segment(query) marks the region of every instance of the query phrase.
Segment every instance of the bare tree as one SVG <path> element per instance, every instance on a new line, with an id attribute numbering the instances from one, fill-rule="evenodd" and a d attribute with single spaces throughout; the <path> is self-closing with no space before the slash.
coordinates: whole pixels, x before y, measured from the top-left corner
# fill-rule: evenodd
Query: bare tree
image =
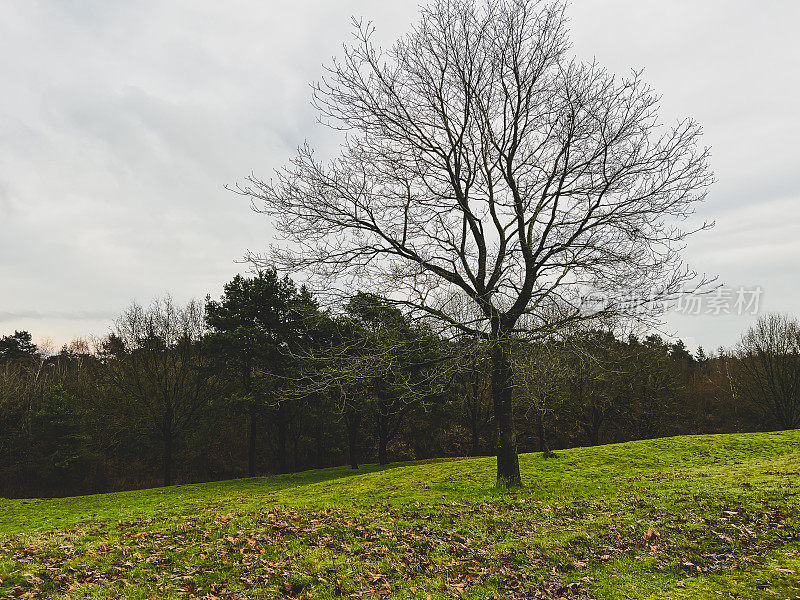
<path id="1" fill-rule="evenodd" d="M 561 345 L 563 339 L 534 344 L 522 343 L 515 345 L 513 356 L 517 395 L 524 417 L 535 421 L 539 448 L 545 458 L 555 457 L 555 453 L 551 450 L 548 440 L 547 431 L 552 424 L 553 417 L 561 411 L 566 397 L 569 362 Z"/>
<path id="2" fill-rule="evenodd" d="M 134 303 L 118 318 L 107 343 L 108 350 L 116 359 L 110 364 L 112 377 L 119 389 L 139 407 L 150 427 L 162 443 L 163 483 L 166 487 L 172 483 L 174 444 L 177 438 L 194 424 L 194 419 L 210 397 L 207 358 L 202 350 L 202 337 L 205 331 L 203 305 L 195 300 L 183 307 L 176 306 L 170 297 L 154 300 L 147 309 Z"/>
<path id="3" fill-rule="evenodd" d="M 521 484 L 512 416 L 511 338 L 518 333 L 546 334 L 569 322 L 611 312 L 624 312 L 654 293 L 661 298 L 678 292 L 695 275 L 682 264 L 679 254 L 688 231 L 679 227 L 711 183 L 706 149 L 698 146 L 701 128 L 690 118 L 665 127 L 658 118 L 658 98 L 637 73 L 619 80 L 595 64 L 584 64 L 570 57 L 564 4 L 522 0 L 434 0 L 411 31 L 386 51 L 372 44 L 372 26 L 356 22 L 354 39 L 315 89 L 315 104 L 327 125 L 347 132 L 340 154 L 329 161 L 318 160 L 307 145 L 269 181 L 250 176 L 237 190 L 250 197 L 256 210 L 272 216 L 285 240 L 269 257 L 288 269 L 304 269 L 328 290 L 370 289 L 438 321 L 452 333 L 481 336 L 491 343 L 493 411 L 499 432 L 497 477 L 499 485 Z M 580 296 L 588 288 L 604 297 L 602 306 L 587 309 Z M 475 308 L 465 319 L 465 301 Z M 553 306 L 564 307 L 553 322 Z"/>
<path id="4" fill-rule="evenodd" d="M 485 344 L 480 339 L 474 340 L 466 339 L 456 346 L 456 366 L 451 375 L 451 385 L 455 395 L 458 406 L 458 415 L 470 438 L 470 456 L 479 456 L 481 451 L 481 438 L 493 426 L 491 404 L 491 391 L 489 365 L 487 358 Z"/>
<path id="5" fill-rule="evenodd" d="M 800 322 L 785 315 L 771 314 L 762 317 L 742 336 L 737 349 L 738 364 L 734 370 L 733 380 L 738 392 L 756 405 L 776 424 L 783 429 L 792 429 L 800 426 Z"/>

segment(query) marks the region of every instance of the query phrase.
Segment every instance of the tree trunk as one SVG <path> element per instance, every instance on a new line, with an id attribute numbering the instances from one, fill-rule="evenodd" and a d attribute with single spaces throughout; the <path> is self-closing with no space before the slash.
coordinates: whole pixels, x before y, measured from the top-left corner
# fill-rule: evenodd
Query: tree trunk
<path id="1" fill-rule="evenodd" d="M 256 449 L 257 427 L 257 410 L 255 400 L 251 399 L 249 422 L 250 427 L 249 436 L 248 461 L 248 473 L 249 477 L 255 477 L 256 473 Z"/>
<path id="2" fill-rule="evenodd" d="M 288 419 L 286 401 L 282 399 L 278 404 L 278 464 L 280 473 L 287 473 L 287 446 L 286 439 L 288 423 Z"/>
<path id="3" fill-rule="evenodd" d="M 479 373 L 476 359 L 473 365 L 472 378 L 472 390 L 471 405 L 469 411 L 471 434 L 471 447 L 470 452 L 471 456 L 479 456 L 480 448 L 481 417 L 482 395 L 480 389 Z"/>
<path id="4" fill-rule="evenodd" d="M 326 454 L 324 444 L 324 428 L 322 416 L 318 415 L 316 419 L 315 428 L 315 468 L 319 468 L 327 466 L 327 461 L 324 459 Z"/>
<path id="5" fill-rule="evenodd" d="M 169 424 L 164 427 L 164 444 L 163 467 L 163 486 L 170 486 L 172 482 L 172 464 L 173 442 L 173 434 Z"/>
<path id="6" fill-rule="evenodd" d="M 479 456 L 480 436 L 480 431 L 479 419 L 477 414 L 473 413 L 471 420 L 471 443 L 470 456 Z"/>
<path id="7" fill-rule="evenodd" d="M 537 419 L 537 424 L 539 443 L 539 451 L 544 453 L 548 453 L 548 449 L 547 444 L 545 437 L 545 432 L 543 415 L 541 411 L 537 411 L 536 417 Z"/>
<path id="8" fill-rule="evenodd" d="M 497 486 L 502 487 L 520 486 L 522 482 L 519 468 L 516 439 L 514 430 L 512 400 L 513 373 L 510 343 L 507 337 L 503 335 L 497 335 L 491 350 L 492 370 L 492 393 L 495 419 L 498 435 L 497 458 Z"/>
<path id="9" fill-rule="evenodd" d="M 599 445 L 600 437 L 600 432 L 602 425 L 602 420 L 597 414 L 595 410 L 592 416 L 592 420 L 591 425 L 589 431 L 589 436 L 590 446 L 595 446 Z"/>
<path id="10" fill-rule="evenodd" d="M 380 465 L 384 465 L 388 464 L 387 449 L 388 441 L 387 436 L 385 431 L 383 431 L 384 427 L 380 427 L 379 437 L 378 444 L 378 461 Z"/>
<path id="11" fill-rule="evenodd" d="M 537 411 L 537 423 L 539 442 L 539 449 L 542 453 L 544 458 L 553 458 L 557 456 L 549 447 L 547 440 L 544 416 L 544 410 L 540 411 Z"/>
<path id="12" fill-rule="evenodd" d="M 350 464 L 352 469 L 358 469 L 359 465 L 358 431 L 360 425 L 361 415 L 356 411 L 348 411 L 347 414 L 348 439 Z"/>
<path id="13" fill-rule="evenodd" d="M 293 473 L 298 471 L 299 467 L 300 455 L 299 445 L 300 441 L 300 432 L 306 431 L 304 430 L 303 413 L 295 413 L 295 426 L 293 429 L 290 439 L 290 451 L 287 456 L 287 472 Z"/>
<path id="14" fill-rule="evenodd" d="M 248 476 L 253 478 L 256 474 L 256 449 L 258 413 L 255 399 L 252 395 L 251 363 L 248 356 L 242 361 L 242 387 L 245 394 L 250 397 L 249 431 L 248 450 Z"/>
<path id="15" fill-rule="evenodd" d="M 380 465 L 388 464 L 387 450 L 390 424 L 389 421 L 389 416 L 384 413 L 384 407 L 379 405 L 378 418 L 378 461 Z"/>

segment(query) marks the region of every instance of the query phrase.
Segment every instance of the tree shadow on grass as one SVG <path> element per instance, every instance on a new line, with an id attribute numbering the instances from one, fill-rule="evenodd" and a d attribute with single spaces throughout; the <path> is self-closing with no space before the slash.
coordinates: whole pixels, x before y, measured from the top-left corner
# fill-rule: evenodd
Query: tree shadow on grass
<path id="1" fill-rule="evenodd" d="M 81 496 L 38 499 L 0 499 L 0 536 L 80 526 L 97 526 L 107 521 L 167 517 L 193 513 L 203 509 L 230 506 L 232 510 L 240 499 L 244 505 L 248 497 L 269 501 L 268 495 L 292 488 L 300 488 L 310 485 L 416 465 L 439 463 L 464 459 L 439 458 L 426 460 L 390 463 L 385 465 L 365 464 L 356 469 L 344 466 L 260 477 L 235 479 Z"/>

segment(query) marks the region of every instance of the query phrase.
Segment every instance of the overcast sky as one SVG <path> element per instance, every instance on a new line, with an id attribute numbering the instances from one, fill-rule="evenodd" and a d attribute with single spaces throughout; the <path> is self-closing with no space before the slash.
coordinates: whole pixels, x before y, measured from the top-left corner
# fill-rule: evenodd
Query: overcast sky
<path id="1" fill-rule="evenodd" d="M 304 140 L 329 149 L 334 139 L 315 122 L 309 87 L 349 35 L 352 14 L 375 22 L 381 42 L 391 42 L 415 20 L 419 2 L 214 0 L 4 0 L 0 5 L 0 325 L 0 335 L 27 328 L 37 340 L 50 336 L 58 345 L 75 336 L 107 333 L 111 319 L 134 299 L 143 302 L 169 291 L 177 300 L 220 294 L 223 283 L 248 266 L 237 263 L 247 250 L 265 249 L 270 239 L 271 225 L 223 187 L 253 172 L 268 177 Z M 685 256 L 696 270 L 714 275 L 731 288 L 761 286 L 760 311 L 800 312 L 800 121 L 798 99 L 800 92 L 800 3 L 795 0 L 611 0 L 572 0 L 569 10 L 574 51 L 620 75 L 644 67 L 646 80 L 663 95 L 663 119 L 691 116 L 703 124 L 717 182 L 698 216 L 716 221 L 716 229 L 691 241 Z M 669 315 L 667 328 L 691 344 L 712 348 L 733 344 L 754 315 Z"/>

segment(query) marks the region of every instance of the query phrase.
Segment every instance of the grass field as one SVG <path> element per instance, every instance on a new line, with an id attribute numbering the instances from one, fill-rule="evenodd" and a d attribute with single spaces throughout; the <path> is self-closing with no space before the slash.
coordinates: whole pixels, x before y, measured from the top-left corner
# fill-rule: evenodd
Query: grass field
<path id="1" fill-rule="evenodd" d="M 562 451 L 552 460 L 533 454 L 520 457 L 526 487 L 512 492 L 494 489 L 494 459 L 487 458 L 457 460 L 318 470 L 298 474 L 63 499 L 0 501 L 0 597 L 21 598 L 337 598 L 593 598 L 597 599 L 800 598 L 800 432 L 682 437 Z"/>

